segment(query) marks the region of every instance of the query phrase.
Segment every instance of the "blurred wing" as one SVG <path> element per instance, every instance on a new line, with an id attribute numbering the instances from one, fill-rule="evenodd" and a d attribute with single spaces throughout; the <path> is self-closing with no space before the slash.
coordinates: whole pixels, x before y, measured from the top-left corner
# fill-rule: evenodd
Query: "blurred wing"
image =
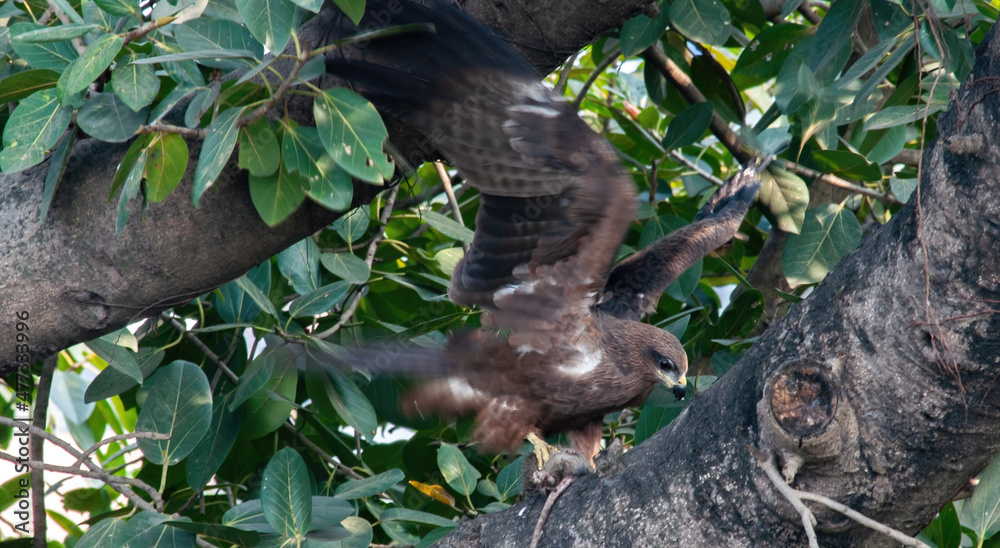
<path id="1" fill-rule="evenodd" d="M 660 296 L 667 286 L 698 260 L 733 237 L 760 187 L 760 175 L 773 158 L 757 156 L 746 167 L 725 182 L 703 207 L 690 225 L 669 234 L 620 263 L 611 273 L 604 288 L 599 309 L 618 317 L 637 320 L 655 309 Z"/>
<path id="2" fill-rule="evenodd" d="M 367 62 L 327 59 L 328 69 L 354 82 L 360 92 L 380 108 L 423 132 L 482 195 L 472 247 L 454 271 L 450 296 L 456 304 L 477 305 L 486 310 L 493 325 L 518 331 L 510 342 L 542 352 L 559 332 L 576 339 L 593 322 L 591 308 L 605 281 L 633 213 L 635 190 L 611 146 L 587 127 L 571 107 L 541 85 L 533 69 L 504 42 L 454 8 L 435 3 L 433 9 L 403 1 L 401 11 L 393 16 L 392 24 L 432 23 L 437 31 L 407 33 L 372 42 L 365 50 Z"/>

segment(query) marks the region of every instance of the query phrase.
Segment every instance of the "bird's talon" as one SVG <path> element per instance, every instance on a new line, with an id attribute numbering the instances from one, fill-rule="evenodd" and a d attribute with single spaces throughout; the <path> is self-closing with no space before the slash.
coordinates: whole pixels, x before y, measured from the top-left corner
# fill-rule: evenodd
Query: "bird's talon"
<path id="1" fill-rule="evenodd" d="M 543 470 L 546 462 L 550 459 L 552 455 L 560 451 L 558 447 L 549 444 L 539 437 L 539 436 L 531 432 L 526 439 L 534 446 L 532 451 L 536 458 L 538 467 L 538 470 Z"/>

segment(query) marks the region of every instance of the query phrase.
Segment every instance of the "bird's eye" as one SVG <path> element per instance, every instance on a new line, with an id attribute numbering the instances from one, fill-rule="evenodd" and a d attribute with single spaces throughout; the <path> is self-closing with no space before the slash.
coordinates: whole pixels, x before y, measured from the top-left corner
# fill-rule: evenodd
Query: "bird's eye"
<path id="1" fill-rule="evenodd" d="M 667 358 L 662 358 L 659 363 L 660 369 L 666 371 L 673 370 L 677 369 L 675 363 L 671 360 Z"/>

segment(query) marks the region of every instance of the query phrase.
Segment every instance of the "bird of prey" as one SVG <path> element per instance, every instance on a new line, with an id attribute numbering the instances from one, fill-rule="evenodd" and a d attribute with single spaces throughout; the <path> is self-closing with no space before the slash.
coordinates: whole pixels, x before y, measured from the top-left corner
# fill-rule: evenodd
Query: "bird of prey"
<path id="1" fill-rule="evenodd" d="M 411 1 L 369 2 L 366 7 L 382 26 L 432 24 L 433 32 L 407 32 L 371 41 L 364 49 L 364 61 L 327 56 L 327 70 L 345 79 L 381 110 L 422 132 L 480 194 L 474 241 L 453 272 L 449 295 L 454 304 L 481 307 L 483 328 L 452 333 L 441 350 L 409 348 L 381 364 L 390 370 L 424 376 L 424 381 L 402 399 L 403 410 L 444 416 L 477 415 L 473 436 L 486 451 L 515 453 L 526 438 L 534 445 L 540 468 L 553 448 L 543 441 L 544 437 L 568 431 L 574 447 L 590 460 L 600 449 L 604 415 L 643 403 L 658 383 L 668 387 L 678 399 L 685 394 L 688 359 L 679 341 L 670 333 L 638 320 L 653 309 L 666 286 L 700 258 L 732 237 L 756 192 L 765 162 L 757 160 L 712 196 L 695 221 L 616 265 L 615 260 L 634 213 L 637 197 L 632 179 L 621 167 L 614 148 L 585 124 L 571 105 L 542 85 L 532 66 L 501 39 L 452 6 L 432 1 L 429 8 Z M 365 20 L 359 26 L 370 29 L 376 25 Z"/>

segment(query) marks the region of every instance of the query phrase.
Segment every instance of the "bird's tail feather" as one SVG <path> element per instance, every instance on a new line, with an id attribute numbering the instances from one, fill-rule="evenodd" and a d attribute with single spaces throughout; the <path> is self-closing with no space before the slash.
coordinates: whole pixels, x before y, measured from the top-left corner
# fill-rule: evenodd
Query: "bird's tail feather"
<path id="1" fill-rule="evenodd" d="M 304 350 L 308 366 L 320 368 L 332 368 L 343 371 L 358 371 L 370 377 L 382 375 L 402 375 L 415 378 L 435 378 L 447 375 L 451 368 L 443 347 L 435 348 L 426 348 L 400 343 L 384 343 L 378 345 L 356 348 L 349 348 L 325 344 L 321 346 L 312 346 Z"/>

